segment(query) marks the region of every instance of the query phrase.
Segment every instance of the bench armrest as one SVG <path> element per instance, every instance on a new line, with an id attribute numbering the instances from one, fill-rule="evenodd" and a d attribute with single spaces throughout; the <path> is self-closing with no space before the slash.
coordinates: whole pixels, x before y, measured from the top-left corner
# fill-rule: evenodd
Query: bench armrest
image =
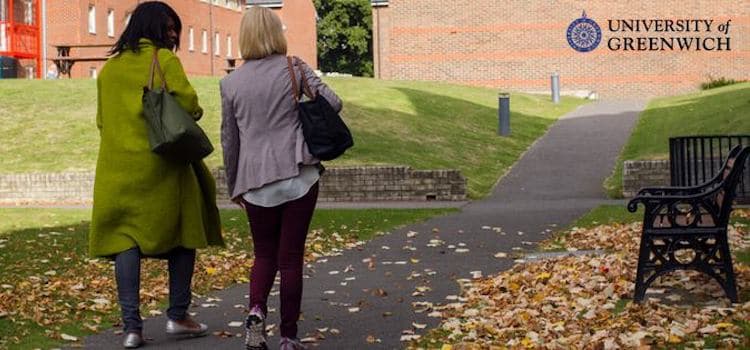
<path id="1" fill-rule="evenodd" d="M 637 196 L 630 201 L 627 206 L 629 212 L 636 212 L 638 204 L 641 203 L 645 206 L 644 215 L 644 230 L 654 229 L 656 224 L 660 227 L 666 224 L 666 228 L 677 228 L 698 227 L 698 225 L 706 225 L 706 223 L 717 223 L 721 215 L 721 208 L 715 204 L 715 198 L 716 192 L 721 188 L 716 189 L 692 195 Z M 710 219 L 705 219 L 705 215 L 709 215 Z"/>
<path id="2" fill-rule="evenodd" d="M 653 206 L 669 204 L 669 205 L 680 204 L 692 204 L 703 203 L 708 198 L 712 198 L 716 191 L 720 190 L 720 186 L 709 191 L 683 195 L 676 194 L 662 195 L 639 195 L 630 200 L 627 205 L 628 212 L 636 212 L 638 204 L 641 203 L 648 209 Z"/>
<path id="3" fill-rule="evenodd" d="M 682 195 L 690 195 L 700 193 L 704 190 L 704 186 L 702 184 L 701 186 L 681 187 L 672 187 L 668 186 L 660 187 L 649 187 L 641 188 L 638 192 L 636 196 L 648 195 L 655 196 Z"/>

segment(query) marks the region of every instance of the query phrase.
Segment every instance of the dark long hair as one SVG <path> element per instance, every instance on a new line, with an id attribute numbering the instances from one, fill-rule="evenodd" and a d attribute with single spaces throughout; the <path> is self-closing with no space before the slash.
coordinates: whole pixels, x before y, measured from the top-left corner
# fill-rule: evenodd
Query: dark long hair
<path id="1" fill-rule="evenodd" d="M 127 50 L 131 50 L 134 52 L 139 52 L 139 40 L 143 38 L 151 40 L 157 47 L 171 49 L 178 49 L 182 26 L 180 18 L 174 10 L 168 5 L 162 2 L 156 1 L 142 2 L 135 8 L 125 29 L 110 51 L 110 55 L 115 55 Z M 174 23 L 174 30 L 178 36 L 175 40 L 170 39 L 168 33 L 169 31 L 168 24 L 170 18 Z"/>

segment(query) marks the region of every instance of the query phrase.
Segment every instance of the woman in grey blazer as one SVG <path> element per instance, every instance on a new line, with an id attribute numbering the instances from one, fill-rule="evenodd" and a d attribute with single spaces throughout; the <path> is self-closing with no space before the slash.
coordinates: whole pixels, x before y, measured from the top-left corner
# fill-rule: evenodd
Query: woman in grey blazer
<path id="1" fill-rule="evenodd" d="M 269 9 L 262 7 L 250 7 L 243 17 L 240 30 L 240 50 L 245 63 L 221 81 L 222 115 L 221 136 L 228 187 L 232 200 L 246 210 L 250 224 L 254 246 L 255 260 L 251 271 L 249 315 L 246 321 L 246 349 L 266 349 L 265 319 L 267 312 L 267 299 L 277 272 L 281 271 L 281 344 L 281 350 L 305 349 L 297 337 L 297 321 L 299 317 L 302 292 L 302 271 L 305 240 L 317 199 L 319 178 L 322 168 L 320 161 L 309 153 L 298 117 L 286 55 L 287 45 L 280 19 Z M 298 80 L 296 86 L 302 86 L 301 78 L 304 73 L 311 88 L 326 99 L 339 112 L 342 105 L 340 100 L 302 60 L 294 59 L 293 69 Z"/>

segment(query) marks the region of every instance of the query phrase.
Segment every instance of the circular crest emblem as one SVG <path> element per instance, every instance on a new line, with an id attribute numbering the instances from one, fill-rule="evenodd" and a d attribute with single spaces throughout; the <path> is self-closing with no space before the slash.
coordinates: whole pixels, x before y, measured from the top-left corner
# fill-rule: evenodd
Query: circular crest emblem
<path id="1" fill-rule="evenodd" d="M 586 17 L 586 14 L 584 10 L 581 18 L 574 20 L 569 26 L 567 30 L 567 40 L 570 46 L 577 51 L 582 52 L 588 52 L 594 50 L 600 43 L 602 36 L 601 29 L 595 21 Z"/>

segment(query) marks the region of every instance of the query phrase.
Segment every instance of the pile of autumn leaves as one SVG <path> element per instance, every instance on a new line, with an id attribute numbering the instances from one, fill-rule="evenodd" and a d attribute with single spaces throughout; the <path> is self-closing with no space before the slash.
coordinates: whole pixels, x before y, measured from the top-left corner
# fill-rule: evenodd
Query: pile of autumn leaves
<path id="1" fill-rule="evenodd" d="M 68 247 L 74 235 L 81 234 L 71 229 L 61 232 L 42 232 L 36 240 L 25 242 L 27 246 L 52 244 L 63 263 L 56 266 L 52 260 L 48 264 L 46 259 L 35 259 L 29 262 L 18 262 L 38 267 L 31 275 L 17 276 L 11 280 L 0 281 L 0 319 L 6 319 L 16 324 L 18 330 L 11 339 L 0 340 L 0 348 L 16 343 L 27 335 L 30 323 L 44 326 L 48 337 L 75 342 L 81 338 L 63 333 L 63 326 L 73 324 L 95 333 L 119 321 L 119 310 L 113 263 L 106 259 L 87 259 L 77 255 Z M 227 249 L 213 248 L 199 252 L 193 279 L 193 292 L 201 294 L 225 288 L 234 283 L 248 283 L 248 273 L 253 261 L 247 232 L 232 231 L 224 232 Z M 141 303 L 144 318 L 161 314 L 168 295 L 168 275 L 165 260 L 146 259 L 142 261 L 141 288 Z M 327 234 L 321 230 L 312 230 L 308 236 L 305 260 L 312 261 L 322 256 L 340 254 L 341 249 L 356 247 L 364 243 L 353 239 L 354 235 L 341 235 L 335 232 Z M 38 251 L 50 251 L 48 246 Z M 4 244 L 13 243 L 6 240 Z"/>
<path id="2" fill-rule="evenodd" d="M 518 264 L 513 268 L 494 277 L 476 280 L 464 286 L 464 303 L 454 305 L 443 313 L 443 321 L 432 337 L 444 343 L 443 349 L 543 348 L 552 349 L 599 349 L 672 348 L 679 344 L 687 348 L 732 348 L 749 345 L 745 334 L 750 331 L 750 302 L 745 296 L 750 289 L 750 267 L 735 262 L 735 272 L 742 303 L 731 304 L 717 283 L 704 275 L 693 272 L 676 272 L 656 280 L 648 291 L 647 300 L 641 304 L 632 302 L 641 224 L 634 223 L 601 226 L 589 229 L 573 228 L 562 243 L 569 250 L 603 250 L 608 253 L 577 256 L 568 255 L 556 258 Z M 729 226 L 730 245 L 735 252 L 748 249 L 750 244 L 749 228 L 741 225 Z M 747 218 L 750 210 L 738 213 Z"/>

